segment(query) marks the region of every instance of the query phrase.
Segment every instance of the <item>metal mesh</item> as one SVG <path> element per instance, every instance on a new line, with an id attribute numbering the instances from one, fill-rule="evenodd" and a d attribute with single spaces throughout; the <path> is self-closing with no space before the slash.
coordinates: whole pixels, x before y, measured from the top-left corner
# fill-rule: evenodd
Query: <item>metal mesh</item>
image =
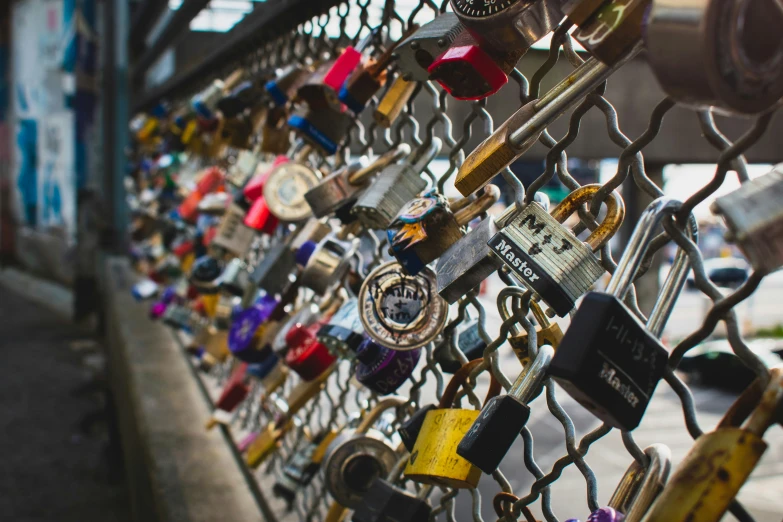
<path id="1" fill-rule="evenodd" d="M 390 479 L 429 500 L 434 508 L 432 520 L 474 520 L 495 519 L 493 501 L 496 494 L 505 491 L 505 520 L 555 520 L 581 516 L 600 507 L 597 477 L 587 460 L 588 451 L 613 430 L 603 424 L 578 437 L 578 430 L 562 403 L 566 395 L 549 380 L 543 398 L 533 403 L 533 411 L 551 416 L 547 423 L 555 432 L 543 442 L 558 441 L 543 466 L 529 426 L 511 452 L 522 456 L 529 478 L 524 485 L 506 478 L 509 469 L 503 465 L 490 477 L 485 476 L 477 490 L 457 490 L 422 487 L 400 477 L 404 456 Z M 352 0 L 303 25 L 295 32 L 248 53 L 244 65 L 253 69 L 281 66 L 304 59 L 335 55 L 342 47 L 357 42 L 379 23 L 388 26 L 391 37 L 397 37 L 413 23 L 425 23 L 447 8 L 448 0 L 408 2 Z M 379 152 L 404 141 L 414 148 L 426 144 L 436 132 L 442 135 L 450 167 L 439 179 L 427 173 L 442 193 L 469 151 L 465 146 L 472 137 L 486 137 L 492 132 L 494 123 L 484 100 L 470 104 L 471 111 L 463 121 L 450 121 L 446 105 L 458 103 L 428 82 L 419 86 L 404 112 L 389 131 L 381 128 L 368 118 L 362 118 L 353 129 L 341 154 Z M 549 150 L 542 175 L 526 189 L 508 168 L 501 175 L 514 190 L 517 203 L 528 200 L 555 176 L 571 191 L 580 185 L 569 172 L 567 150 L 579 134 L 580 120 L 590 111 L 602 111 L 606 121 L 606 131 L 617 146 L 619 161 L 616 174 L 596 197 L 592 209 L 596 214 L 604 197 L 629 179 L 654 199 L 664 194 L 645 172 L 643 150 L 658 136 L 664 116 L 676 104 L 669 98 L 662 99 L 651 113 L 646 131 L 636 138 L 623 134 L 615 108 L 603 95 L 611 86 L 611 80 L 586 97 L 572 113 L 567 134 L 558 139 L 545 131 L 539 139 Z M 673 348 L 670 368 L 657 394 L 675 393 L 681 404 L 684 421 L 681 425 L 694 439 L 702 433 L 691 389 L 672 371 L 686 351 L 708 337 L 721 320 L 725 323 L 728 339 L 736 354 L 760 377 L 768 375 L 764 366 L 743 341 L 734 307 L 754 293 L 765 274 L 754 273 L 738 291 L 726 296 L 707 278 L 699 249 L 670 221 L 665 230 L 688 253 L 698 289 L 712 301 L 703 325 Z M 352 363 L 344 360 L 327 382 L 324 391 L 295 416 L 295 426 L 283 439 L 278 450 L 254 473 L 264 493 L 268 493 L 291 455 L 302 448 L 307 434 L 346 427 L 378 403 L 378 397 L 359 386 L 351 385 Z M 507 390 L 522 367 L 508 364 L 501 355 L 511 351 L 504 344 L 515 324 L 528 331 L 531 348 L 535 353 L 535 329 L 522 304 L 531 297 L 505 273 L 499 275 L 508 286 L 498 294 L 497 306 L 513 305 L 513 315 L 495 328 L 488 324 L 486 302 L 473 293 L 460 301 L 455 325 L 478 319 L 481 335 L 488 344 L 484 361 L 474 374 L 474 385 L 484 391 L 491 371 Z M 742 154 L 764 134 L 772 114 L 761 115 L 734 144 L 721 133 L 709 111 L 694 112 L 704 138 L 714 147 L 718 166 L 713 181 L 685 202 L 680 217 L 687 217 L 692 209 L 719 188 L 732 169 L 742 182 L 748 180 L 747 166 Z M 409 400 L 383 428 L 391 433 L 417 407 L 437 401 L 448 381 L 433 359 L 434 345 L 430 345 L 408 385 L 398 392 Z M 518 85 L 521 104 L 538 96 L 541 83 L 558 60 L 565 59 L 576 68 L 584 59 L 575 51 L 566 25 L 554 32 L 549 58 L 530 79 L 515 69 L 510 80 Z M 270 494 L 265 495 L 279 520 L 323 520 L 332 503 L 320 474 L 297 497 L 290 508 Z M 272 421 L 269 405 L 276 397 L 263 398 L 259 387 L 238 410 L 229 424 L 236 440 Z M 553 495 L 563 474 L 576 467 L 585 484 L 567 492 L 567 505 L 554 505 Z M 357 258 L 353 266 L 364 276 L 384 259 L 386 245 L 368 232 L 362 239 L 374 247 L 374 259 Z M 647 458 L 630 432 L 620 435 L 626 452 L 616 458 L 645 463 Z M 226 367 L 217 367 L 204 379 L 216 395 L 230 370 Z M 463 392 L 462 408 L 480 408 L 481 392 Z M 600 251 L 603 266 L 612 274 L 617 266 L 608 245 Z M 433 107 L 429 121 L 418 120 L 414 107 L 423 104 Z M 754 520 L 736 501 L 730 511 L 740 521 Z M 596 226 L 593 216 L 581 211 L 582 225 L 588 229 Z M 661 237 L 653 244 L 650 254 L 664 246 L 669 238 Z M 371 114 L 384 91 L 372 100 L 364 114 Z M 627 303 L 641 316 L 632 291 Z M 286 395 L 296 380 L 289 378 L 281 397 Z M 444 340 L 457 350 L 457 337 Z"/>

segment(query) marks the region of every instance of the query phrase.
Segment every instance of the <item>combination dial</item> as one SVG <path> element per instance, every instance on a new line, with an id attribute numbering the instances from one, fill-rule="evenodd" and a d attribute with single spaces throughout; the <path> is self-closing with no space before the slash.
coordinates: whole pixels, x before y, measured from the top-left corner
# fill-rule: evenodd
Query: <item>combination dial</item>
<path id="1" fill-rule="evenodd" d="M 521 0 L 452 0 L 451 3 L 455 12 L 461 15 L 474 18 L 481 18 L 494 15 L 503 11 L 520 1 Z"/>

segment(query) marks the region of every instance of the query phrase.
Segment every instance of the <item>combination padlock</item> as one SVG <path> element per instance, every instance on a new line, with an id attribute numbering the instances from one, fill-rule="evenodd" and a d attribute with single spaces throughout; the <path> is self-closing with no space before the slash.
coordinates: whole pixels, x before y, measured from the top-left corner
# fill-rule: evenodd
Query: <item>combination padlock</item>
<path id="1" fill-rule="evenodd" d="M 359 315 L 357 298 L 350 298 L 344 301 L 328 322 L 320 327 L 317 332 L 317 339 L 322 343 L 334 354 L 340 357 L 350 359 L 354 357 L 364 339 L 364 332 Z"/>
<path id="2" fill-rule="evenodd" d="M 370 182 L 374 175 L 410 153 L 410 148 L 407 144 L 403 144 L 382 155 L 369 164 L 364 158 L 345 166 L 326 177 L 317 185 L 305 194 L 305 198 L 315 217 L 325 217 L 345 209 L 350 210 L 350 205 L 355 201 Z"/>
<path id="3" fill-rule="evenodd" d="M 447 199 L 434 190 L 412 200 L 404 206 L 387 231 L 391 253 L 411 275 L 416 275 L 419 271 L 439 257 L 464 235 L 463 227 L 494 205 L 500 197 L 500 191 L 495 185 L 488 185 L 482 195 L 474 201 L 463 200 L 456 203 L 460 208 L 451 208 Z"/>
<path id="4" fill-rule="evenodd" d="M 444 53 L 461 34 L 465 33 L 466 29 L 454 13 L 447 12 L 440 15 L 430 22 L 422 26 L 413 34 L 401 42 L 394 53 L 400 73 L 401 78 L 408 82 L 424 82 L 430 79 L 429 69 L 435 60 Z"/>
<path id="5" fill-rule="evenodd" d="M 392 222 L 405 205 L 427 187 L 427 183 L 421 176 L 429 164 L 441 150 L 442 143 L 440 139 L 433 137 L 431 142 L 422 150 L 416 151 L 402 163 L 391 165 L 382 170 L 375 180 L 358 199 L 351 212 L 366 228 L 384 230 L 389 228 Z"/>
<path id="6" fill-rule="evenodd" d="M 642 45 L 638 44 L 619 60 L 611 66 L 592 58 L 586 61 L 570 75 L 537 100 L 532 101 L 522 107 L 500 126 L 471 153 L 467 157 L 461 166 L 455 180 L 455 186 L 464 197 L 476 192 L 488 183 L 497 175 L 531 148 L 538 140 L 543 131 L 570 108 L 583 100 L 585 96 L 604 82 L 609 76 L 641 51 Z"/>
<path id="7" fill-rule="evenodd" d="M 668 198 L 660 198 L 649 205 L 642 215 L 615 272 L 607 286 L 605 293 L 591 292 L 585 296 L 562 340 L 550 367 L 549 373 L 571 396 L 605 423 L 617 428 L 630 431 L 638 426 L 667 365 L 669 355 L 659 338 L 687 277 L 688 257 L 679 251 L 662 290 L 661 295 L 645 326 L 626 306 L 623 302 L 656 229 L 665 216 L 680 211 L 681 203 Z M 687 232 L 695 239 L 695 222 Z"/>
<path id="8" fill-rule="evenodd" d="M 354 511 L 352 522 L 393 522 L 397 521 L 416 522 L 429 522 L 432 509 L 426 500 L 413 495 L 383 479 L 379 478 L 375 480 Z"/>
<path id="9" fill-rule="evenodd" d="M 488 474 L 493 474 L 529 420 L 531 410 L 529 405 L 540 393 L 544 384 L 547 370 L 551 362 L 554 350 L 548 346 L 543 346 L 531 364 L 526 367 L 506 394 L 490 399 L 480 413 L 476 412 L 469 429 L 465 429 L 461 438 L 454 446 L 458 455 Z"/>
<path id="10" fill-rule="evenodd" d="M 397 262 L 389 262 L 380 266 L 367 276 L 358 295 L 361 322 L 367 334 L 378 343 L 393 350 L 413 350 L 424 346 L 434 341 L 444 328 L 448 317 L 448 304 L 436 294 L 435 273 L 427 266 L 415 276 L 408 275 Z"/>
<path id="11" fill-rule="evenodd" d="M 759 382 L 753 383 L 735 402 L 713 432 L 702 434 L 698 439 L 642 520 L 644 522 L 667 522 L 677 520 L 686 520 L 696 522 L 719 522 L 769 445 L 762 438 L 766 430 L 774 423 L 780 421 L 780 413 L 783 402 L 783 369 L 778 367 L 771 370 L 769 384 L 763 392 Z"/>
<path id="12" fill-rule="evenodd" d="M 465 385 L 470 374 L 484 359 L 477 359 L 464 366 L 453 376 L 444 392 L 437 408 L 428 411 L 422 424 L 404 472 L 405 477 L 420 483 L 460 489 L 477 487 L 481 474 L 481 470 L 457 454 L 457 446 L 466 433 L 479 415 L 479 411 L 453 408 L 457 391 L 461 386 Z M 492 380 L 485 403 L 492 400 L 502 389 L 492 373 Z"/>
<path id="13" fill-rule="evenodd" d="M 456 341 L 456 347 L 469 362 L 482 357 L 487 345 L 480 332 L 480 323 L 476 320 L 472 320 L 458 332 L 458 338 Z M 433 351 L 433 356 L 440 366 L 443 372 L 453 374 L 461 368 L 462 364 L 455 354 L 452 345 L 454 334 L 446 335 L 450 325 L 444 331 L 445 340 Z"/>
<path id="14" fill-rule="evenodd" d="M 343 278 L 350 268 L 350 260 L 358 246 L 358 238 L 347 239 L 352 227 L 344 227 L 340 232 L 331 234 L 316 244 L 314 241 L 308 241 L 299 249 L 296 255 L 296 262 L 303 268 L 297 281 L 303 286 L 311 289 L 321 295 L 325 294 L 329 289 Z"/>
<path id="15" fill-rule="evenodd" d="M 727 240 L 737 245 L 756 271 L 773 272 L 783 266 L 783 248 L 780 231 L 783 224 L 783 213 L 779 203 L 783 194 L 783 164 L 779 164 L 770 173 L 745 183 L 737 190 L 728 195 L 716 199 L 710 207 L 713 213 L 723 218 L 728 228 Z"/>
<path id="16" fill-rule="evenodd" d="M 290 369 L 294 371 L 305 381 L 311 381 L 316 379 L 323 373 L 329 369 L 337 359 L 322 342 L 318 341 L 313 328 L 297 324 L 289 330 L 285 337 L 288 348 L 285 358 L 286 364 Z"/>
<path id="17" fill-rule="evenodd" d="M 652 0 L 644 33 L 647 58 L 658 81 L 665 92 L 681 103 L 703 109 L 714 107 L 733 113 L 752 114 L 763 112 L 775 106 L 783 96 L 783 41 L 779 29 L 783 24 L 783 14 L 777 2 L 762 2 L 719 0 L 701 0 L 686 4 L 673 0 Z"/>
<path id="18" fill-rule="evenodd" d="M 535 299 L 531 299 L 530 304 L 530 309 L 538 324 L 535 325 L 537 344 L 538 348 L 547 345 L 552 346 L 556 350 L 563 337 L 563 333 L 560 327 L 556 322 L 552 322 Z M 514 332 L 510 335 L 508 340 L 510 345 L 523 367 L 526 367 L 529 363 L 531 358 L 528 343 L 528 333 L 523 329 L 517 327 L 519 331 Z M 504 321 L 511 316 L 507 307 L 507 302 L 504 302 L 501 307 L 501 317 Z"/>
<path id="19" fill-rule="evenodd" d="M 625 213 L 624 203 L 618 193 L 614 192 L 606 199 L 607 212 L 603 223 L 583 242 L 561 224 L 582 205 L 590 201 L 600 188 L 601 184 L 583 186 L 569 195 L 549 214 L 536 202 L 529 203 L 512 221 L 489 241 L 493 253 L 503 261 L 520 281 L 536 293 L 561 317 L 569 313 L 577 301 L 606 271 L 594 253 L 601 249 L 621 227 Z"/>
<path id="20" fill-rule="evenodd" d="M 399 397 L 389 397 L 380 401 L 363 419 L 355 430 L 345 430 L 333 440 L 326 452 L 323 464 L 325 487 L 339 505 L 349 508 L 356 508 L 376 478 L 387 476 L 396 463 L 398 456 L 385 434 L 371 428 L 387 410 L 402 406 L 406 401 Z"/>
<path id="21" fill-rule="evenodd" d="M 644 21 L 650 5 L 651 0 L 611 0 L 600 5 L 583 19 L 590 5 L 574 9 L 569 16 L 576 24 L 575 18 L 579 19 L 578 28 L 573 34 L 575 40 L 594 56 L 604 63 L 612 64 L 617 62 L 641 40 L 644 29 Z"/>
<path id="22" fill-rule="evenodd" d="M 386 395 L 396 392 L 411 376 L 420 358 L 421 350 L 401 351 L 392 350 L 378 344 L 371 339 L 367 339 L 360 344 L 356 352 L 357 365 L 355 375 L 357 380 L 367 388 L 381 395 Z"/>
<path id="23" fill-rule="evenodd" d="M 387 92 L 379 102 L 377 107 L 373 115 L 375 122 L 382 128 L 390 128 L 402 112 L 410 100 L 418 84 L 414 82 L 406 80 L 399 74 L 393 81 Z"/>
<path id="24" fill-rule="evenodd" d="M 625 473 L 606 507 L 601 508 L 590 515 L 586 522 L 640 522 L 650 506 L 667 483 L 671 467 L 671 452 L 668 447 L 662 444 L 654 444 L 643 450 L 649 461 L 647 465 L 643 466 L 635 460 Z M 580 522 L 575 519 L 570 519 L 566 522 Z"/>

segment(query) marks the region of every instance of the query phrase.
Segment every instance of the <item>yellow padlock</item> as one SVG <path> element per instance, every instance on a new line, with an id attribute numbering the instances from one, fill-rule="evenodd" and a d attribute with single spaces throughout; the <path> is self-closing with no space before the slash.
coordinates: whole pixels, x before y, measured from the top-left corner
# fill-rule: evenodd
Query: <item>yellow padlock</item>
<path id="1" fill-rule="evenodd" d="M 762 437 L 767 428 L 777 420 L 783 399 L 783 367 L 771 369 L 769 384 L 762 394 L 758 381 L 751 385 L 737 400 L 715 430 L 699 437 L 690 451 L 642 521 L 647 522 L 718 522 L 723 516 L 731 503 L 753 470 L 768 446 Z M 739 426 L 746 417 L 748 419 L 744 426 Z"/>
<path id="2" fill-rule="evenodd" d="M 459 386 L 465 384 L 470 374 L 484 359 L 477 359 L 466 364 L 456 372 L 444 392 L 438 407 L 427 413 L 415 443 L 404 472 L 406 478 L 422 483 L 454 488 L 473 488 L 477 487 L 482 471 L 456 453 L 457 447 L 481 412 L 476 410 L 452 409 Z M 492 381 L 485 401 L 500 394 L 501 386 L 492 374 Z"/>

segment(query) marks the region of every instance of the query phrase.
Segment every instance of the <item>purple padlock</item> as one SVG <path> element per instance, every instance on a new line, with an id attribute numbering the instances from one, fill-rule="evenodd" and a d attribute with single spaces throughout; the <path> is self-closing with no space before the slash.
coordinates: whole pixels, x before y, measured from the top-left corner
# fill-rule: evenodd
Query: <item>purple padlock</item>
<path id="1" fill-rule="evenodd" d="M 393 393 L 410 377 L 420 358 L 421 348 L 409 351 L 396 351 L 382 346 L 370 339 L 365 339 L 357 349 L 356 356 L 358 363 L 356 369 L 356 379 L 366 387 L 382 395 Z"/>
<path id="2" fill-rule="evenodd" d="M 161 318 L 165 313 L 169 303 L 163 301 L 159 301 L 154 303 L 150 308 L 150 318 L 153 320 L 157 320 Z"/>
<path id="3" fill-rule="evenodd" d="M 588 517 L 587 522 L 621 522 L 625 519 L 625 515 L 610 507 L 604 507 L 606 508 L 601 508 L 594 512 Z M 580 522 L 578 519 L 570 519 L 565 522 Z"/>
<path id="4" fill-rule="evenodd" d="M 233 355 L 242 361 L 253 364 L 261 362 L 269 355 L 262 350 L 257 350 L 253 344 L 253 340 L 259 327 L 267 321 L 280 302 L 272 296 L 264 296 L 254 305 L 238 314 L 235 318 L 229 331 L 228 340 L 228 346 Z"/>

